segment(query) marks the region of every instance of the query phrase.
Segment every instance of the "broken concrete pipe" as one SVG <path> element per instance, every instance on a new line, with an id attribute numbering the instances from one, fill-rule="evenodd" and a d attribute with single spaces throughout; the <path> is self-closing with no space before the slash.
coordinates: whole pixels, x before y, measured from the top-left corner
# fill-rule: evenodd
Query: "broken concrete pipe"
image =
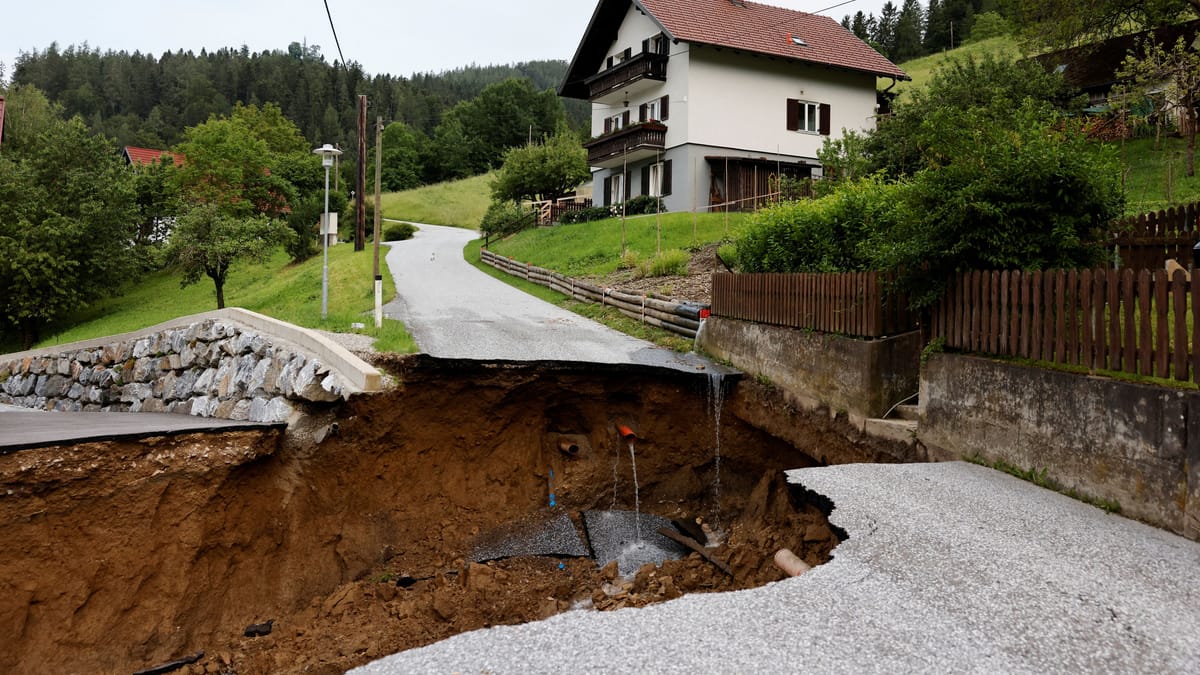
<path id="1" fill-rule="evenodd" d="M 618 431 L 622 439 L 627 440 L 635 440 L 638 438 L 636 433 L 629 427 L 624 425 L 617 425 Z"/>
<path id="2" fill-rule="evenodd" d="M 564 437 L 559 440 L 558 445 L 559 450 L 566 455 L 572 457 L 579 453 L 579 445 L 572 440 Z"/>
<path id="3" fill-rule="evenodd" d="M 789 576 L 794 577 L 798 577 L 810 570 L 812 568 L 787 548 L 778 550 L 774 556 L 774 564 Z"/>

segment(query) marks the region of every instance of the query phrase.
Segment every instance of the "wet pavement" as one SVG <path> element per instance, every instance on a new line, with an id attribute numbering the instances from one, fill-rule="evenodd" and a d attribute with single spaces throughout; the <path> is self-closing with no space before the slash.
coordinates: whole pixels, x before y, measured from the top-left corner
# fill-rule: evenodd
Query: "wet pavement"
<path id="1" fill-rule="evenodd" d="M 390 244 L 386 262 L 395 279 L 397 298 L 383 309 L 388 317 L 403 320 L 424 353 L 443 358 L 508 361 L 561 361 L 632 364 L 694 370 L 711 367 L 710 363 L 693 355 L 679 354 L 629 336 L 541 300 L 481 272 L 463 260 L 463 248 L 479 234 L 465 229 L 421 224 L 413 239 Z"/>

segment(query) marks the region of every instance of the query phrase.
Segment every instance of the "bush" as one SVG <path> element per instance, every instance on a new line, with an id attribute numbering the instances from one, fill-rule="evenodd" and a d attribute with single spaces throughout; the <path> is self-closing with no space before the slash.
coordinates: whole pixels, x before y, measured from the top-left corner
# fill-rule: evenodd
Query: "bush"
<path id="1" fill-rule="evenodd" d="M 505 236 L 533 227 L 536 222 L 536 216 L 534 212 L 524 208 L 513 202 L 493 202 L 489 207 L 482 220 L 480 226 L 481 231 L 488 236 Z"/>
<path id="2" fill-rule="evenodd" d="M 561 224 L 571 224 L 588 222 L 606 219 L 612 217 L 611 208 L 603 206 L 592 206 L 578 211 L 563 213 L 560 218 Z"/>
<path id="3" fill-rule="evenodd" d="M 636 251 L 628 248 L 622 255 L 618 267 L 620 269 L 638 269 L 641 263 L 640 254 Z"/>
<path id="4" fill-rule="evenodd" d="M 417 228 L 410 223 L 404 222 L 389 222 L 383 229 L 382 235 L 383 241 L 401 241 L 411 239 Z"/>
<path id="5" fill-rule="evenodd" d="M 647 195 L 641 195 L 625 201 L 625 212 L 626 216 L 635 215 L 655 214 L 665 210 L 662 206 L 662 199 Z"/>

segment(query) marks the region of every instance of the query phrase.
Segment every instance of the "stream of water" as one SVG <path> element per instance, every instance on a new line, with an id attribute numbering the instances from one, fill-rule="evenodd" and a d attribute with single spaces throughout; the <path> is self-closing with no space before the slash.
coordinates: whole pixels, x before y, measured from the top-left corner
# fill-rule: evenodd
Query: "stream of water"
<path id="1" fill-rule="evenodd" d="M 635 445 L 634 441 L 631 439 L 628 444 L 629 451 L 631 459 L 635 501 L 636 529 L 637 541 L 640 545 L 642 541 L 641 525 L 639 485 L 636 460 Z"/>
<path id="2" fill-rule="evenodd" d="M 714 496 L 715 506 L 714 525 L 719 531 L 721 522 L 721 419 L 724 400 L 724 377 L 722 373 L 710 371 L 708 395 L 710 406 L 710 414 L 713 420 L 714 434 L 715 475 L 714 480 Z"/>

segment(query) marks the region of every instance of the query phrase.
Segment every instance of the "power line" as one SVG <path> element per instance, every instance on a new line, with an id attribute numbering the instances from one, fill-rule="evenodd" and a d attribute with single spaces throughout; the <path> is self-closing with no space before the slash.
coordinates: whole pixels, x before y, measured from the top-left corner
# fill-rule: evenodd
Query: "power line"
<path id="1" fill-rule="evenodd" d="M 327 0 L 323 0 L 326 11 L 332 32 L 339 55 L 341 61 L 345 70 L 346 68 L 346 64 L 334 24 Z"/>

